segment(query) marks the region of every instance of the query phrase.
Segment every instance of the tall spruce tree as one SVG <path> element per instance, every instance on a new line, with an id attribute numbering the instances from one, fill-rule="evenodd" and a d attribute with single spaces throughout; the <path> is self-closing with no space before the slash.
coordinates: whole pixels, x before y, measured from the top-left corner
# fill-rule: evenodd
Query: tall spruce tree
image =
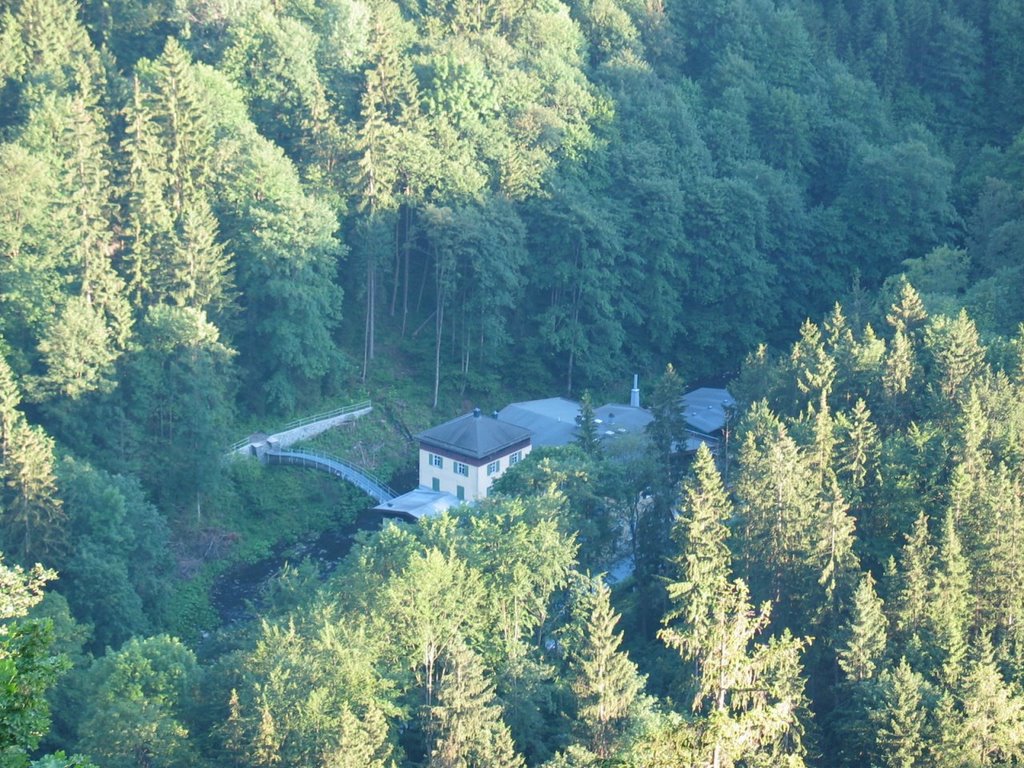
<path id="1" fill-rule="evenodd" d="M 659 635 L 668 646 L 677 650 L 691 670 L 693 711 L 699 716 L 700 763 L 720 768 L 740 764 L 782 762 L 791 766 L 802 765 L 805 751 L 801 718 L 805 706 L 800 656 L 806 641 L 792 637 L 788 630 L 765 644 L 753 646 L 753 641 L 769 624 L 770 604 L 766 603 L 756 611 L 750 603 L 748 589 L 742 580 L 731 581 L 731 557 L 725 543 L 732 510 L 710 451 L 703 445 L 695 457 L 693 479 L 685 484 L 682 511 L 675 538 L 683 543 L 675 561 L 680 579 L 667 585 L 672 605 Z"/>
<path id="2" fill-rule="evenodd" d="M 55 477 L 54 441 L 38 426 L 30 425 L 18 407 L 21 401 L 20 391 L 13 373 L 5 359 L 0 354 L 0 480 L 4 484 L 0 491 L 0 521 L 7 550 L 18 553 L 20 560 L 27 563 L 35 559 L 47 559 L 62 551 L 66 540 L 65 516 Z"/>
<path id="3" fill-rule="evenodd" d="M 991 642 L 986 633 L 982 632 L 978 636 L 972 649 L 971 658 L 960 685 L 963 718 L 961 729 L 964 764 L 982 766 L 1012 764 L 1024 758 L 1024 698 L 1018 686 L 1007 684 L 994 658 Z"/>
<path id="4" fill-rule="evenodd" d="M 929 643 L 936 657 L 933 661 L 941 679 L 949 686 L 955 686 L 961 675 L 968 647 L 968 632 L 971 628 L 971 619 L 973 598 L 970 591 L 970 580 L 969 566 L 963 551 L 953 512 L 948 510 L 944 518 L 934 568 L 933 586 L 934 594 L 929 603 Z"/>
<path id="5" fill-rule="evenodd" d="M 128 261 L 133 300 L 140 309 L 147 296 L 153 300 L 215 313 L 223 312 L 232 300 L 232 256 L 220 239 L 219 223 L 212 210 L 215 176 L 225 158 L 215 153 L 215 123 L 208 94 L 188 53 L 174 38 L 169 38 L 161 55 L 156 60 L 141 64 L 131 104 L 127 109 L 127 217 L 132 250 Z"/>
<path id="6" fill-rule="evenodd" d="M 1021 668 L 1021 633 L 1024 629 L 1024 587 L 1017 575 L 1024 569 L 1024 494 L 1018 474 L 1020 470 L 1012 470 L 1004 464 L 1000 464 L 989 486 L 987 496 L 991 511 L 986 516 L 991 522 L 983 532 L 982 549 L 985 554 L 976 567 L 973 585 L 980 599 L 979 613 L 981 626 L 993 627 L 993 639 L 1001 660 L 1009 661 L 1019 676 Z"/>
<path id="7" fill-rule="evenodd" d="M 478 656 L 462 640 L 456 640 L 446 651 L 436 705 L 431 708 L 431 722 L 434 740 L 428 764 L 429 768 L 523 768 L 525 762 L 516 752 L 508 727 L 502 719 L 502 707 L 495 699 L 493 687 L 486 678 L 483 666 Z"/>
<path id="8" fill-rule="evenodd" d="M 614 632 L 619 618 L 612 609 L 610 601 L 610 590 L 601 578 L 588 581 L 589 591 L 581 601 L 590 607 L 585 612 L 577 647 L 570 649 L 569 666 L 571 671 L 570 686 L 576 699 L 576 720 L 581 743 L 600 759 L 608 759 L 615 753 L 617 745 L 629 723 L 630 713 L 644 687 L 644 678 L 640 676 L 635 665 L 619 647 L 624 634 Z"/>
<path id="9" fill-rule="evenodd" d="M 815 404 L 827 400 L 831 392 L 836 376 L 836 363 L 825 347 L 820 328 L 807 319 L 801 327 L 799 340 L 794 344 L 790 358 L 790 363 L 796 375 L 797 389 L 806 396 L 806 404 Z"/>
<path id="10" fill-rule="evenodd" d="M 581 398 L 576 442 L 587 455 L 593 458 L 599 456 L 601 449 L 593 403 L 589 390 L 585 390 Z"/>
<path id="11" fill-rule="evenodd" d="M 859 558 L 854 550 L 855 540 L 855 520 L 851 516 L 835 475 L 831 473 L 822 497 L 823 511 L 823 525 L 816 548 L 820 571 L 818 582 L 822 592 L 814 622 L 819 629 L 818 636 L 822 638 L 820 646 L 833 652 L 840 625 L 850 609 L 860 567 Z"/>
<path id="12" fill-rule="evenodd" d="M 912 669 L 906 658 L 902 658 L 894 670 L 885 672 L 881 680 L 883 698 L 880 706 L 871 713 L 877 728 L 876 749 L 873 763 L 888 768 L 916 768 L 925 749 L 926 739 L 924 730 L 926 714 L 923 703 L 924 682 L 921 676 Z"/>
<path id="13" fill-rule="evenodd" d="M 888 621 L 883 611 L 883 602 L 876 593 L 874 579 L 870 571 L 864 573 L 853 596 L 850 618 L 842 633 L 837 653 L 839 666 L 849 682 L 861 682 L 877 677 L 886 653 Z"/>
<path id="14" fill-rule="evenodd" d="M 836 683 L 832 692 L 835 697 L 835 707 L 824 719 L 829 742 L 836 746 L 836 764 L 853 768 L 869 764 L 874 751 L 877 726 L 871 719 L 871 710 L 877 706 L 881 690 L 878 680 L 883 671 L 887 652 L 887 634 L 888 622 L 883 610 L 883 601 L 876 595 L 874 578 L 868 570 L 863 576 L 854 594 L 849 618 L 836 639 L 838 668 L 843 672 L 843 680 Z"/>
<path id="15" fill-rule="evenodd" d="M 125 135 L 121 148 L 126 167 L 123 172 L 125 189 L 124 211 L 128 252 L 124 258 L 128 292 L 134 308 L 138 314 L 150 303 L 158 288 L 153 279 L 163 262 L 170 259 L 169 249 L 173 244 L 174 217 L 167 194 L 170 184 L 166 153 L 162 143 L 161 130 L 144 95 L 140 80 L 137 74 L 133 79 L 132 101 L 124 109 Z"/>
<path id="16" fill-rule="evenodd" d="M 878 462 L 881 446 L 878 429 L 871 417 L 871 412 L 863 399 L 858 398 L 848 416 L 844 414 L 838 421 L 843 435 L 838 452 L 837 473 L 851 491 L 851 503 L 855 503 L 863 498 L 864 490 L 870 479 L 878 483 Z"/>
<path id="17" fill-rule="evenodd" d="M 925 349 L 930 355 L 936 369 L 933 386 L 939 399 L 938 407 L 942 410 L 948 410 L 948 406 L 942 403 L 958 403 L 969 395 L 971 380 L 984 368 L 986 351 L 981 342 L 976 325 L 963 308 L 956 318 L 951 319 L 943 316 L 934 317 L 925 328 L 924 341 Z"/>
<path id="18" fill-rule="evenodd" d="M 915 336 L 919 336 L 928 318 L 928 314 L 918 292 L 902 275 L 900 281 L 900 293 L 898 301 L 892 304 L 886 318 L 887 323 L 894 328 L 896 332 Z"/>
<path id="19" fill-rule="evenodd" d="M 817 580 L 820 575 L 816 553 L 818 532 L 824 529 L 818 479 L 806 453 L 802 451 L 782 420 L 773 414 L 764 402 L 754 406 L 747 415 L 745 435 L 739 457 L 740 469 L 735 489 L 738 502 L 744 569 L 750 580 L 752 592 L 759 598 L 773 602 L 777 608 L 776 616 L 786 625 L 794 627 L 798 616 L 809 616 L 816 602 Z"/>
<path id="20" fill-rule="evenodd" d="M 894 590 L 895 598 L 892 603 L 894 632 L 901 654 L 910 658 L 919 666 L 924 666 L 926 633 L 931 597 L 931 580 L 935 550 L 930 541 L 927 515 L 922 511 L 915 522 L 901 553 L 899 572 Z"/>
<path id="21" fill-rule="evenodd" d="M 684 386 L 682 379 L 670 362 L 656 384 L 648 404 L 654 417 L 646 428 L 649 439 L 648 465 L 651 496 L 648 502 L 639 507 L 636 531 L 636 568 L 640 590 L 649 592 L 640 601 L 641 623 L 652 630 L 664 607 L 663 603 L 664 593 L 655 586 L 657 577 L 665 574 L 669 551 L 672 511 L 678 488 L 681 453 L 678 449 L 685 441 L 685 423 L 683 419 L 681 402 Z"/>

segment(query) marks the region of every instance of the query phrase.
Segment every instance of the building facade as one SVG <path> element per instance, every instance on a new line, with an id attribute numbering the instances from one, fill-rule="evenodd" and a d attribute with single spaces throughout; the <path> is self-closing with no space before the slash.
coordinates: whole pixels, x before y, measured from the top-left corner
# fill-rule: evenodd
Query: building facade
<path id="1" fill-rule="evenodd" d="M 492 417 L 483 416 L 478 408 L 472 412 L 427 430 L 416 436 L 419 442 L 419 486 L 438 492 L 453 494 L 458 500 L 470 501 L 486 497 L 492 485 L 503 472 L 526 456 L 532 449 L 531 431 Z"/>

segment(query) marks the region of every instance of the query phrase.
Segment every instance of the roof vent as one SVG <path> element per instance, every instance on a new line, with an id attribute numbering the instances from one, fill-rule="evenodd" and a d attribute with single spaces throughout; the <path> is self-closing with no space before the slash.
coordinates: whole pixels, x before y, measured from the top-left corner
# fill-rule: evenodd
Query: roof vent
<path id="1" fill-rule="evenodd" d="M 638 385 L 638 375 L 634 373 L 633 382 L 633 387 L 630 394 L 630 406 L 634 408 L 640 408 L 640 393 Z"/>

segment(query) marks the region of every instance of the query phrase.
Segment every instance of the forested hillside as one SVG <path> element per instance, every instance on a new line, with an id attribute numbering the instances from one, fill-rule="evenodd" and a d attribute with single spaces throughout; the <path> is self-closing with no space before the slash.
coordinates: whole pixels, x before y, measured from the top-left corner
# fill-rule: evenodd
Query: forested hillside
<path id="1" fill-rule="evenodd" d="M 0 0 L 0 543 L 4 602 L 0 609 L 0 754 L 5 765 L 196 766 L 981 766 L 1024 761 L 1024 597 L 1019 580 L 1024 524 L 1024 449 L 1024 6 L 1017 0 L 201 0 Z M 272 547 L 352 520 L 365 499 L 335 485 L 224 461 L 225 448 L 245 431 L 369 395 L 382 400 L 397 435 L 481 403 L 499 407 L 515 396 L 619 392 L 637 370 L 655 418 L 646 443 L 540 451 L 502 479 L 492 501 L 420 524 L 366 532 L 333 575 L 309 561 L 267 584 L 251 621 L 222 626 L 210 604 L 211 583 L 230 563 L 257 559 Z M 731 379 L 740 405 L 724 451 L 681 457 L 678 400 L 686 381 Z"/>

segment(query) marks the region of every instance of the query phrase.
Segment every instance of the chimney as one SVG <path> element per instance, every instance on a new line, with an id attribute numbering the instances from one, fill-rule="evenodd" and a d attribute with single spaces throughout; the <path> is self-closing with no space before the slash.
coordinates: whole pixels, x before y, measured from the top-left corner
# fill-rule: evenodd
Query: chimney
<path id="1" fill-rule="evenodd" d="M 630 394 L 630 406 L 636 408 L 640 408 L 640 392 L 638 386 L 638 375 L 634 373 L 633 382 L 633 387 Z"/>

